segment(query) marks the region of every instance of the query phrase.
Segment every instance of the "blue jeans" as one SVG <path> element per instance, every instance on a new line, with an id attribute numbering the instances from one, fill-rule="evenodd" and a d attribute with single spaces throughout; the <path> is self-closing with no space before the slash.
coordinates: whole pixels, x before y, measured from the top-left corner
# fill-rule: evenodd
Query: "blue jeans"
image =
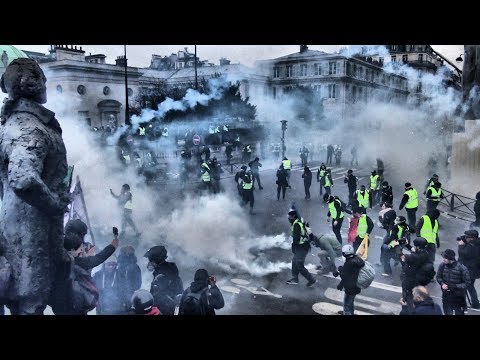
<path id="1" fill-rule="evenodd" d="M 356 295 L 350 295 L 345 292 L 344 297 L 344 315 L 354 315 L 354 302 Z"/>

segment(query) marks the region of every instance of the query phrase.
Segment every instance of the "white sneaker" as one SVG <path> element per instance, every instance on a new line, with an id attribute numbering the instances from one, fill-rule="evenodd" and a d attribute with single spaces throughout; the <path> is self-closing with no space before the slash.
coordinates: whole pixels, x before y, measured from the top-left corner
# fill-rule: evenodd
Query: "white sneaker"
<path id="1" fill-rule="evenodd" d="M 382 276 L 386 277 L 390 277 L 392 275 L 387 273 L 382 273 Z"/>

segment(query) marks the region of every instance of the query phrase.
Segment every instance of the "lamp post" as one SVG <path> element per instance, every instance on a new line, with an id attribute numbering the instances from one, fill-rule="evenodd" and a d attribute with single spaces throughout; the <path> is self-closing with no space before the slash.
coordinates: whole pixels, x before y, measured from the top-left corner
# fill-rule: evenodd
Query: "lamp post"
<path id="1" fill-rule="evenodd" d="M 129 115 L 129 110 L 128 91 L 128 85 L 127 66 L 126 46 L 125 44 L 124 47 L 124 51 L 125 63 L 124 61 L 125 69 L 125 94 L 126 98 L 125 111 L 125 124 L 129 126 L 131 126 L 131 123 Z"/>
<path id="2" fill-rule="evenodd" d="M 285 156 L 286 147 L 285 144 L 285 132 L 287 128 L 287 120 L 281 120 L 282 128 L 282 139 L 281 137 L 282 143 L 282 160 Z"/>
<path id="3" fill-rule="evenodd" d="M 194 49 L 195 49 L 194 60 L 195 76 L 195 90 L 198 90 L 198 86 L 197 73 L 197 47 L 195 44 Z"/>

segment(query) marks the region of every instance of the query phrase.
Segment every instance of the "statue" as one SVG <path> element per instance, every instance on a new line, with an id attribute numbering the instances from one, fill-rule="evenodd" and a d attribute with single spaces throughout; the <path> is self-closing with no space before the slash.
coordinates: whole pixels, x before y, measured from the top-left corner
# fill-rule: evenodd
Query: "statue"
<path id="1" fill-rule="evenodd" d="M 464 45 L 465 53 L 463 71 L 463 100 L 467 107 L 465 118 L 467 120 L 480 119 L 480 46 L 476 45 Z"/>
<path id="2" fill-rule="evenodd" d="M 5 68 L 8 66 L 8 62 L 9 60 L 8 55 L 4 49 L 3 52 L 0 59 L 1 59 L 2 62 Z"/>
<path id="3" fill-rule="evenodd" d="M 9 94 L 0 113 L 0 193 L 3 204 L 0 214 L 0 241 L 5 249 L 5 257 L 12 267 L 12 283 L 8 294 L 7 305 L 13 315 L 24 314 L 43 314 L 50 295 L 55 267 L 64 261 L 63 234 L 63 217 L 70 201 L 67 187 L 63 181 L 67 173 L 66 149 L 62 137 L 62 131 L 54 113 L 41 105 L 46 103 L 46 79 L 42 70 L 34 60 L 22 58 L 13 60 L 6 69 L 0 83 L 2 91 Z"/>

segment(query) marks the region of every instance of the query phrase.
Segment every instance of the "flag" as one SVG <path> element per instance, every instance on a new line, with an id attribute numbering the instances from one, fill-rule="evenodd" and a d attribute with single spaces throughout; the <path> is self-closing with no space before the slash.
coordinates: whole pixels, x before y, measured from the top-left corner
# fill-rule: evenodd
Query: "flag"
<path id="1" fill-rule="evenodd" d="M 71 201 L 69 213 L 65 217 L 64 222 L 75 219 L 79 219 L 83 221 L 88 227 L 88 232 L 85 237 L 85 241 L 88 241 L 95 245 L 95 240 L 89 220 L 86 204 L 84 199 L 83 192 L 80 181 L 79 177 L 77 176 L 75 185 L 73 190 L 71 194 L 72 201 Z"/>

